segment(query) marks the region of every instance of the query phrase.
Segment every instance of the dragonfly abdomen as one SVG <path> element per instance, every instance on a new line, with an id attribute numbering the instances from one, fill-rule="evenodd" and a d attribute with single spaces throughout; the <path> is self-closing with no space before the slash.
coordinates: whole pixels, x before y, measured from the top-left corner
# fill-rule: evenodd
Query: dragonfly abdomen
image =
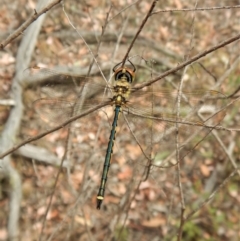
<path id="1" fill-rule="evenodd" d="M 116 106 L 114 120 L 113 120 L 111 133 L 110 135 L 107 149 L 105 159 L 102 176 L 101 182 L 99 190 L 97 197 L 97 209 L 100 209 L 102 201 L 103 201 L 104 197 L 105 187 L 108 173 L 111 162 L 111 157 L 113 150 L 114 143 L 116 131 L 117 123 L 121 107 L 122 106 Z"/>

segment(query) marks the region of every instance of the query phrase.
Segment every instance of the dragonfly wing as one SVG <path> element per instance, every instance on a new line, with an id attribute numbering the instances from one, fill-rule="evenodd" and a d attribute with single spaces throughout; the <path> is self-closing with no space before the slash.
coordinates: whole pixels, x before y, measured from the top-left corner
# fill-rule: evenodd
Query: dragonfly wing
<path id="1" fill-rule="evenodd" d="M 48 125 L 53 126 L 58 125 L 70 118 L 70 117 L 78 115 L 99 104 L 110 99 L 108 97 L 109 92 L 111 92 L 111 88 L 107 86 L 102 83 L 97 83 L 93 79 L 82 76 L 69 75 L 45 68 L 35 67 L 37 68 L 30 68 L 25 71 L 25 75 L 27 75 L 39 80 L 41 84 L 37 92 L 39 96 L 33 104 L 34 108 L 38 114 Z"/>
<path id="2" fill-rule="evenodd" d="M 213 115 L 223 107 L 225 99 L 222 93 L 214 91 L 197 90 L 193 92 L 183 92 L 182 95 L 183 95 L 179 110 L 177 110 L 177 101 L 178 93 L 167 89 L 158 89 L 154 88 L 154 91 L 142 91 L 134 93 L 130 96 L 128 104 L 122 109 L 128 122 L 128 126 L 132 135 L 141 147 L 142 153 L 149 159 L 155 156 L 155 161 L 161 163 L 168 155 L 168 160 L 173 159 L 176 164 L 175 152 L 178 145 L 180 152 L 180 158 L 184 157 L 187 153 L 192 152 L 197 147 L 197 143 L 211 136 L 211 131 L 217 128 L 224 116 L 224 111 L 219 111 L 220 115 Z M 179 136 L 177 146 L 176 144 L 176 132 Z M 176 127 L 176 122 L 178 123 L 178 127 Z"/>
<path id="3" fill-rule="evenodd" d="M 48 124 L 49 126 L 53 126 L 61 123 L 65 121 L 72 116 L 74 104 L 74 102 L 66 101 L 63 99 L 41 98 L 35 101 L 34 101 L 33 105 L 35 110 L 42 120 Z"/>

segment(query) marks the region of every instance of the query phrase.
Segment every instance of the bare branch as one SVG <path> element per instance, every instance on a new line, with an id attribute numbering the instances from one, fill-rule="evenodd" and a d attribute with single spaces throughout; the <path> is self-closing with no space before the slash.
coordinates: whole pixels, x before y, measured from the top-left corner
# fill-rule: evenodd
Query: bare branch
<path id="1" fill-rule="evenodd" d="M 24 30 L 26 30 L 28 26 L 38 19 L 41 15 L 47 12 L 52 8 L 61 2 L 63 0 L 57 0 L 51 3 L 47 6 L 38 12 L 34 8 L 34 14 L 24 23 L 13 33 L 4 41 L 1 43 L 0 44 L 0 49 L 3 49 L 11 42 L 16 38 L 22 34 L 23 34 Z"/>
<path id="2" fill-rule="evenodd" d="M 44 148 L 29 144 L 26 144 L 17 150 L 16 153 L 18 155 L 24 156 L 24 157 L 39 161 L 40 162 L 46 163 L 46 164 L 55 166 L 59 167 L 61 163 L 61 160 L 55 155 L 49 151 Z M 63 167 L 68 168 L 69 166 L 68 162 L 65 160 L 63 164 Z"/>

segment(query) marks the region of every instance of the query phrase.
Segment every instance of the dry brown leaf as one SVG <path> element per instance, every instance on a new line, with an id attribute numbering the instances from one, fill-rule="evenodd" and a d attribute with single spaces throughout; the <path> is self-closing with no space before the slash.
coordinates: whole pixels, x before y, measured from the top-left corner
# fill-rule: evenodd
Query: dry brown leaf
<path id="1" fill-rule="evenodd" d="M 129 153 L 130 158 L 134 160 L 135 159 L 137 159 L 135 158 L 141 154 L 141 152 L 140 148 L 136 147 L 135 145 L 131 145 L 129 144 L 126 148 Z"/>
<path id="2" fill-rule="evenodd" d="M 166 219 L 165 219 L 161 217 L 156 217 L 149 220 L 146 220 L 141 223 L 143 226 L 150 228 L 155 228 L 166 224 Z"/>
<path id="3" fill-rule="evenodd" d="M 208 177 L 210 174 L 210 170 L 208 166 L 206 165 L 201 165 L 200 167 L 201 173 L 204 175 L 202 176 Z"/>
<path id="4" fill-rule="evenodd" d="M 109 195 L 110 196 L 105 196 L 104 201 L 105 204 L 111 203 L 118 204 L 119 203 L 119 199 L 120 198 L 116 197 Z"/>
<path id="5" fill-rule="evenodd" d="M 151 183 L 147 180 L 147 181 L 142 182 L 139 187 L 139 190 L 145 189 L 151 187 Z"/>
<path id="6" fill-rule="evenodd" d="M 50 210 L 47 215 L 46 219 L 49 220 L 57 218 L 59 218 L 60 215 L 58 210 L 56 209 L 52 210 Z"/>
<path id="7" fill-rule="evenodd" d="M 177 0 L 174 1 L 177 8 L 178 9 L 182 9 L 183 8 L 182 5 L 181 1 Z"/>
<path id="8" fill-rule="evenodd" d="M 90 227 L 92 227 L 92 223 L 91 220 L 87 219 L 86 218 L 86 217 L 75 216 L 74 218 L 76 222 L 80 224 L 85 226 L 86 225 Z"/>
<path id="9" fill-rule="evenodd" d="M 132 176 L 133 172 L 132 174 L 132 169 L 128 166 L 124 166 L 126 167 L 123 167 L 121 172 L 119 173 L 118 174 L 118 179 L 121 180 L 128 179 Z"/>
<path id="10" fill-rule="evenodd" d="M 75 199 L 74 198 L 69 192 L 63 189 L 62 188 L 61 195 L 61 199 L 62 199 L 64 204 L 69 204 L 73 203 Z"/>
<path id="11" fill-rule="evenodd" d="M 7 230 L 5 229 L 0 229 L 0 239 L 3 240 L 7 240 Z"/>

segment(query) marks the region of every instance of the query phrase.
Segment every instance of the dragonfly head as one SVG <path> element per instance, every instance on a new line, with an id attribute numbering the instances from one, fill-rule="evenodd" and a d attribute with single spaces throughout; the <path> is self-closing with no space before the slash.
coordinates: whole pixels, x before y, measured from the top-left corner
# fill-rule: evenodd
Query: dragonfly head
<path id="1" fill-rule="evenodd" d="M 128 61 L 132 64 L 133 68 L 132 68 L 125 66 L 117 68 L 115 68 L 121 64 L 122 63 L 117 64 L 113 69 L 116 82 L 117 81 L 121 79 L 125 79 L 128 83 L 132 83 L 134 81 L 136 68 L 135 67 L 130 61 Z"/>

